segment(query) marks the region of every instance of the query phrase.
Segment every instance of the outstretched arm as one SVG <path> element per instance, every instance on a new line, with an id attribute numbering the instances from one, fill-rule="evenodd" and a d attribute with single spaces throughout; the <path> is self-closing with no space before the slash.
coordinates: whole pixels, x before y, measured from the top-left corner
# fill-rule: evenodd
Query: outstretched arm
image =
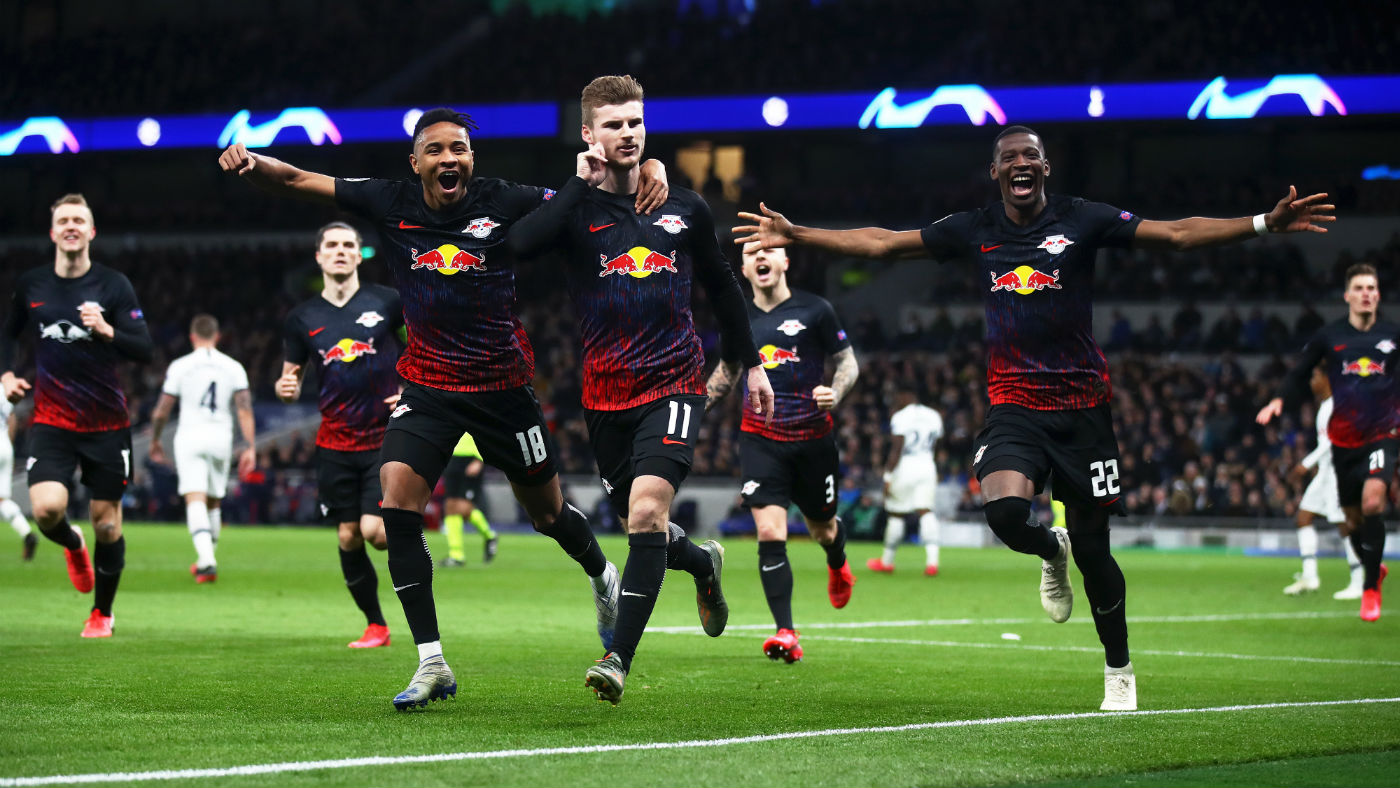
<path id="1" fill-rule="evenodd" d="M 583 201 L 589 190 L 601 182 L 607 173 L 601 145 L 596 144 L 577 155 L 575 172 L 550 200 L 546 201 L 512 226 L 507 236 L 506 246 L 516 255 L 527 258 L 541 253 L 553 247 L 559 237 L 566 231 L 568 219 Z"/>
<path id="2" fill-rule="evenodd" d="M 1141 221 L 1134 237 L 1134 246 L 1147 249 L 1184 250 L 1236 243 L 1265 233 L 1328 232 L 1324 224 L 1335 222 L 1335 206 L 1324 202 L 1328 196 L 1325 192 L 1298 199 L 1296 187 L 1290 186 L 1289 192 L 1270 212 L 1252 217 L 1225 219 L 1195 217 L 1172 221 Z"/>
<path id="3" fill-rule="evenodd" d="M 760 203 L 760 214 L 740 212 L 737 217 L 753 224 L 732 227 L 732 232 L 736 234 L 735 242 L 741 245 L 756 242 L 763 248 L 775 248 L 793 245 L 807 245 L 844 255 L 882 259 L 903 259 L 924 257 L 928 255 L 919 230 L 895 231 L 874 227 L 849 230 L 832 230 L 794 225 L 781 214 Z"/>
<path id="4" fill-rule="evenodd" d="M 250 152 L 243 143 L 229 146 L 219 157 L 219 165 L 224 172 L 239 175 L 257 187 L 271 193 L 314 201 L 333 204 L 335 200 L 335 180 L 329 176 L 302 170 L 272 157 Z"/>

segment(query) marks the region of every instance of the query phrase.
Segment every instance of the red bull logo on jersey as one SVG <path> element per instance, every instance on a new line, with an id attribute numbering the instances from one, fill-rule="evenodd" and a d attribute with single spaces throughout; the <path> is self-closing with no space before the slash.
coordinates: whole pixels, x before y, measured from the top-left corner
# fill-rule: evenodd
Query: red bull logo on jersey
<path id="1" fill-rule="evenodd" d="M 670 256 L 642 247 L 634 247 L 623 254 L 610 258 L 606 255 L 600 255 L 601 270 L 598 276 L 603 277 L 614 275 L 628 275 L 635 278 L 645 278 L 656 272 L 665 271 L 672 273 L 678 273 L 675 263 L 677 254 L 673 251 Z"/>
<path id="2" fill-rule="evenodd" d="M 1053 255 L 1061 254 L 1067 247 L 1076 243 L 1062 235 L 1057 234 L 1048 236 L 1037 248 L 1043 249 Z"/>
<path id="3" fill-rule="evenodd" d="M 796 336 L 799 333 L 807 328 L 803 323 L 795 319 L 787 319 L 777 326 L 776 330 L 790 337 Z"/>
<path id="4" fill-rule="evenodd" d="M 785 363 L 797 363 L 801 360 L 795 348 L 790 350 L 770 344 L 759 347 L 759 354 L 764 367 L 768 369 L 774 369 Z"/>
<path id="5" fill-rule="evenodd" d="M 1386 361 L 1376 362 L 1367 357 L 1363 357 L 1355 361 L 1342 363 L 1342 375 L 1356 375 L 1364 378 L 1373 375 L 1381 375 L 1385 374 Z"/>
<path id="6" fill-rule="evenodd" d="M 671 234 L 677 234 L 688 227 L 679 215 L 665 214 L 652 224 L 659 226 Z"/>
<path id="7" fill-rule="evenodd" d="M 323 359 L 323 366 L 336 362 L 349 363 L 354 361 L 362 355 L 370 355 L 376 353 L 373 343 L 373 339 L 363 341 L 346 338 L 339 341 L 327 350 L 319 351 Z"/>
<path id="8" fill-rule="evenodd" d="M 1063 288 L 1059 283 L 1060 270 L 1056 269 L 1047 274 L 1029 266 L 1024 265 L 1000 275 L 990 271 L 992 281 L 991 292 L 1002 290 L 1010 291 L 1025 295 L 1045 289 L 1059 290 Z"/>
<path id="9" fill-rule="evenodd" d="M 488 217 L 479 217 L 471 220 L 467 227 L 463 228 L 462 233 L 469 234 L 478 239 L 484 239 L 488 237 L 493 229 L 501 225 Z"/>
<path id="10" fill-rule="evenodd" d="M 436 271 L 444 275 L 454 275 L 463 270 L 485 271 L 484 257 L 460 249 L 452 244 L 446 244 L 420 254 L 415 248 L 409 252 L 414 261 L 410 270 L 423 268 Z"/>

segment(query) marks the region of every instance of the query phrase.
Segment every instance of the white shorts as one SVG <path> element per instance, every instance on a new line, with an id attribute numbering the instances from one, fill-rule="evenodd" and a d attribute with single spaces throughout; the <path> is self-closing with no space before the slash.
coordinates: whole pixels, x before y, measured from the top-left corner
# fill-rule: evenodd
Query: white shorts
<path id="1" fill-rule="evenodd" d="M 7 437 L 0 437 L 0 499 L 8 499 L 12 497 L 13 457 L 13 446 Z M 4 429 L 5 425 L 0 422 L 0 429 Z"/>
<path id="2" fill-rule="evenodd" d="M 891 474 L 888 493 L 885 498 L 884 509 L 891 514 L 906 514 L 916 511 L 933 509 L 937 484 L 936 468 L 930 463 L 913 466 L 901 462 Z"/>
<path id="3" fill-rule="evenodd" d="M 1317 473 L 1306 488 L 1299 505 L 1301 510 L 1324 516 L 1329 523 L 1340 523 L 1345 521 L 1345 515 L 1340 505 L 1335 472 L 1330 462 L 1319 464 Z"/>
<path id="4" fill-rule="evenodd" d="M 226 494 L 231 462 L 232 447 L 231 440 L 227 435 L 194 435 L 182 434 L 177 431 L 174 442 L 174 451 L 178 480 L 178 492 L 182 495 L 189 493 L 203 493 L 210 497 L 222 499 Z"/>

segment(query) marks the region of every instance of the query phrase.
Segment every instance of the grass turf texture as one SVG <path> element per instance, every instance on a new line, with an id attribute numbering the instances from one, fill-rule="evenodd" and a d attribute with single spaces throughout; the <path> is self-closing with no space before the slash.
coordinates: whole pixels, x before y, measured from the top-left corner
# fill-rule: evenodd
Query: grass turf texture
<path id="1" fill-rule="evenodd" d="M 115 637 L 98 642 L 77 637 L 91 601 L 68 585 L 60 548 L 44 541 L 33 564 L 20 563 L 18 542 L 0 556 L 0 778 L 220 767 L 311 760 L 716 739 L 790 732 L 1096 711 L 1102 695 L 1102 660 L 1077 572 L 1075 616 L 1065 625 L 1050 624 L 1037 603 L 1038 561 L 1003 550 L 945 550 L 940 577 L 923 578 L 912 552 L 892 577 L 861 571 L 850 606 L 838 612 L 827 605 L 823 552 L 809 541 L 789 545 L 796 576 L 794 608 L 807 657 L 792 666 L 766 661 L 759 648 L 769 626 L 753 541 L 727 541 L 725 591 L 732 608 L 730 631 L 716 641 L 699 634 L 690 577 L 673 575 L 663 589 L 652 627 L 685 627 L 698 634 L 650 631 L 644 639 L 621 706 L 602 705 L 583 685 L 583 672 L 600 654 L 586 579 L 550 539 L 507 534 L 493 566 L 437 571 L 435 584 L 446 655 L 460 682 L 458 698 L 415 713 L 394 713 L 389 701 L 410 678 L 417 658 L 380 553 L 374 555 L 394 643 L 385 649 L 348 650 L 365 625 L 342 585 L 333 530 L 225 528 L 217 584 L 195 586 L 187 570 L 193 551 L 182 527 L 129 525 L 127 567 L 117 599 Z M 1396 762 L 1400 743 L 1400 703 L 1146 716 L 1102 717 L 828 736 L 688 749 L 540 755 L 188 779 L 180 785 L 976 785 L 1073 783 L 1167 785 L 1204 784 L 1391 784 Z M 1297 560 L 1125 550 L 1118 557 L 1128 579 L 1128 614 L 1142 710 L 1400 696 L 1394 613 L 1372 625 L 1356 619 L 1356 602 L 1333 602 L 1328 592 L 1346 583 L 1342 561 L 1323 562 L 1323 593 L 1293 599 L 1280 594 Z M 1222 657 L 1150 655 L 1149 651 L 1381 661 L 1392 664 L 1346 664 Z M 973 623 L 833 629 L 817 623 L 971 619 Z M 1239 615 L 1318 613 L 1319 617 L 1240 621 Z M 851 544 L 853 567 L 878 551 L 877 544 Z M 1211 614 L 1230 617 L 1222 621 L 1136 621 Z M 625 543 L 613 537 L 603 547 L 621 565 Z M 852 637 L 924 643 L 851 642 Z"/>

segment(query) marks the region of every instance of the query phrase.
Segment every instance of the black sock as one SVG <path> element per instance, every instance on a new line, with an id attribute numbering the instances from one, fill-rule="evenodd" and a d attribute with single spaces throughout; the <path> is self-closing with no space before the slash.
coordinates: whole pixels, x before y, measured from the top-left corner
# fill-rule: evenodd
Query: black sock
<path id="1" fill-rule="evenodd" d="M 845 551 L 846 537 L 844 527 L 838 517 L 836 521 L 836 535 L 832 543 L 822 545 L 826 555 L 827 564 L 830 569 L 839 569 L 848 562 Z"/>
<path id="2" fill-rule="evenodd" d="M 708 553 L 692 542 L 681 527 L 673 523 L 669 523 L 669 542 L 667 546 L 667 569 L 681 570 L 689 573 L 698 579 L 708 578 L 713 572 L 713 567 Z"/>
<path id="3" fill-rule="evenodd" d="M 359 609 L 365 614 L 367 623 L 387 626 L 377 595 L 377 572 L 363 545 L 362 546 L 353 551 L 339 550 L 340 561 L 347 588 Z"/>
<path id="4" fill-rule="evenodd" d="M 1381 515 L 1364 516 L 1360 525 L 1350 536 L 1351 543 L 1364 569 L 1363 589 L 1374 589 L 1378 587 L 1386 533 Z"/>
<path id="5" fill-rule="evenodd" d="M 1105 661 L 1109 668 L 1120 668 L 1130 663 L 1125 606 L 1125 582 L 1123 574 L 1109 550 L 1109 536 L 1106 529 L 1087 533 L 1072 534 L 1072 552 L 1075 563 L 1083 575 L 1083 583 L 1099 637 L 1105 649 Z"/>
<path id="6" fill-rule="evenodd" d="M 46 538 L 69 550 L 78 550 L 83 544 L 80 536 L 71 526 L 65 517 L 50 529 L 39 528 Z"/>
<path id="7" fill-rule="evenodd" d="M 113 602 L 123 570 L 126 546 L 124 536 L 111 543 L 105 544 L 99 541 L 95 546 L 93 557 L 93 564 L 95 572 L 94 599 L 93 609 L 97 610 L 104 616 L 111 616 Z"/>
<path id="8" fill-rule="evenodd" d="M 554 523 L 546 527 L 535 526 L 538 532 L 554 539 L 569 556 L 578 562 L 590 577 L 598 577 L 605 571 L 607 560 L 592 532 L 586 517 L 566 500 L 563 507 L 556 517 Z"/>
<path id="9" fill-rule="evenodd" d="M 612 648 L 622 661 L 624 669 L 629 670 L 637 647 L 656 602 L 666 571 L 666 557 L 667 533 L 648 533 L 629 534 L 629 553 L 621 579 L 621 592 L 617 622 Z"/>
<path id="10" fill-rule="evenodd" d="M 1021 553 L 1037 555 L 1044 560 L 1052 560 L 1060 552 L 1059 542 L 1051 530 L 1032 517 L 1030 499 L 1007 496 L 984 504 L 984 512 L 989 526 L 996 536 L 1011 549 Z"/>
<path id="11" fill-rule="evenodd" d="M 388 552 L 388 566 L 393 584 L 402 606 L 416 644 L 438 641 L 440 637 L 432 589 L 433 570 L 431 557 L 423 530 L 423 516 L 413 511 L 384 507 L 380 509 L 384 520 Z"/>
<path id="12" fill-rule="evenodd" d="M 793 583 L 793 576 L 786 552 L 786 541 L 760 541 L 758 547 L 760 576 L 765 595 L 776 625 L 778 629 L 793 629 L 791 606 Z"/>

